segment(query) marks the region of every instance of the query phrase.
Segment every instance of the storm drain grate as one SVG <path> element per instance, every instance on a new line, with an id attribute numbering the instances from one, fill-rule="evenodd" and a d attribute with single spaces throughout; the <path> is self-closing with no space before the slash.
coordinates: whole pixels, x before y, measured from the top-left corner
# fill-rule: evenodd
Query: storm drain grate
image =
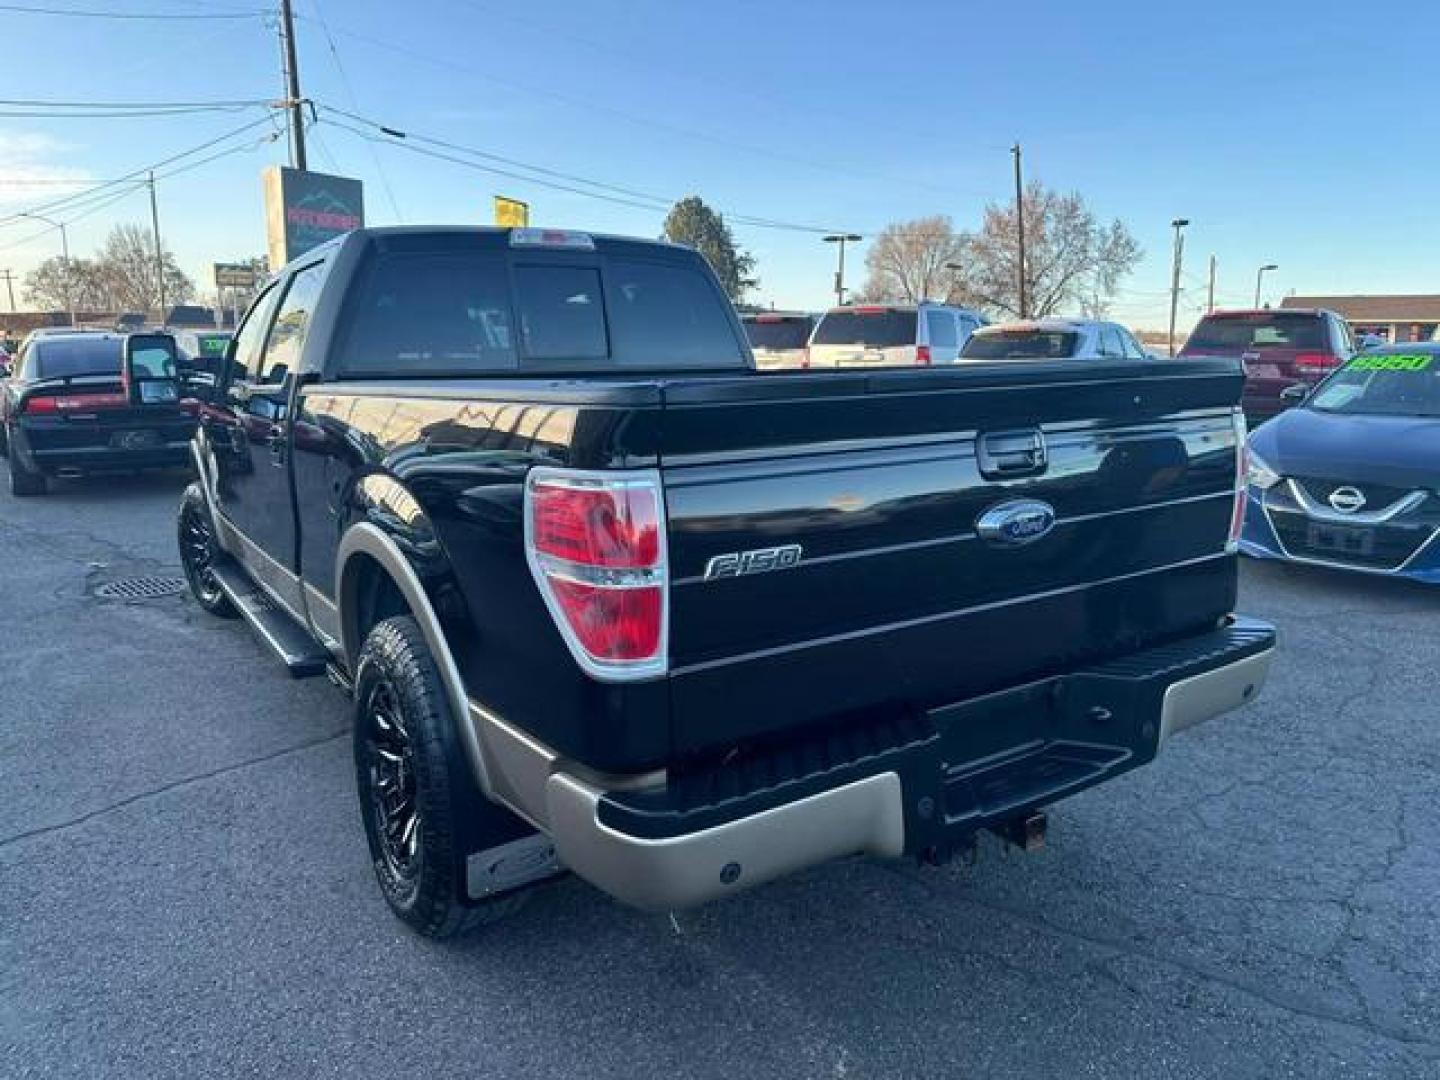
<path id="1" fill-rule="evenodd" d="M 151 576 L 122 579 L 104 583 L 96 588 L 95 594 L 101 598 L 128 601 L 153 599 L 177 595 L 185 589 L 185 580 L 178 578 Z"/>

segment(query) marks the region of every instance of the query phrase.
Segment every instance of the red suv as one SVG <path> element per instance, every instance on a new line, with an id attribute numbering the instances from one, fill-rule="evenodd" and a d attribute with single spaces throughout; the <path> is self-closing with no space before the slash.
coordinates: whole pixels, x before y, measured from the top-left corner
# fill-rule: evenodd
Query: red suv
<path id="1" fill-rule="evenodd" d="M 1340 315 L 1324 309 L 1269 309 L 1254 311 L 1216 311 L 1202 318 L 1179 353 L 1179 358 L 1230 357 L 1242 359 L 1247 375 L 1242 406 L 1252 425 L 1274 416 L 1290 405 L 1279 396 L 1286 387 L 1299 383 L 1315 384 L 1357 352 L 1351 329 Z"/>

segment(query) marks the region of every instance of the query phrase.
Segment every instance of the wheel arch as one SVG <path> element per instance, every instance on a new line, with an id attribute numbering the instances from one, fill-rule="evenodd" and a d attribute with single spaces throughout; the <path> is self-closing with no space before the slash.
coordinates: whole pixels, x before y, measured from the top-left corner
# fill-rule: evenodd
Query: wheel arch
<path id="1" fill-rule="evenodd" d="M 342 536 L 337 553 L 335 588 L 344 656 L 352 674 L 356 672 L 361 648 L 369 628 L 390 615 L 407 614 L 415 619 L 436 664 L 460 739 L 482 791 L 489 795 L 492 789 L 481 743 L 470 718 L 469 698 L 461 675 L 431 599 L 413 564 L 392 538 L 376 525 L 367 521 L 352 525 Z"/>

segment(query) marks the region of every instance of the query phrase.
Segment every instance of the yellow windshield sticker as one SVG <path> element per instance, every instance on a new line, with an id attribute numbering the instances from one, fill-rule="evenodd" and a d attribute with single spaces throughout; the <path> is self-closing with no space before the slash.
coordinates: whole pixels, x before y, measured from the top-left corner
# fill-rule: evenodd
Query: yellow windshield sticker
<path id="1" fill-rule="evenodd" d="M 1427 354 L 1416 354 L 1410 355 L 1393 354 L 1387 355 L 1360 356 L 1353 360 L 1347 370 L 1364 371 L 1421 371 L 1430 367 L 1435 357 Z"/>

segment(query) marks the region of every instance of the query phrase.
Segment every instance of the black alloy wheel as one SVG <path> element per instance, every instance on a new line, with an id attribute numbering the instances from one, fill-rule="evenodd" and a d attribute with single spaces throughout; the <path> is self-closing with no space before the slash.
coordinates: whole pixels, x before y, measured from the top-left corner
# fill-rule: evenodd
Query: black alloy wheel
<path id="1" fill-rule="evenodd" d="M 421 844 L 421 813 L 417 785 L 414 743 L 399 705 L 395 689 L 388 679 L 381 678 L 371 685 L 363 710 L 363 720 L 366 726 L 363 739 L 363 760 L 368 773 L 369 809 L 373 834 L 378 842 L 384 865 L 383 869 L 402 890 L 418 878 L 423 855 Z"/>
<path id="2" fill-rule="evenodd" d="M 232 617 L 237 613 L 221 587 L 215 574 L 215 563 L 220 553 L 208 507 L 198 484 L 191 484 L 183 495 L 177 522 L 179 553 L 188 584 L 195 599 L 207 612 L 224 617 Z"/>

